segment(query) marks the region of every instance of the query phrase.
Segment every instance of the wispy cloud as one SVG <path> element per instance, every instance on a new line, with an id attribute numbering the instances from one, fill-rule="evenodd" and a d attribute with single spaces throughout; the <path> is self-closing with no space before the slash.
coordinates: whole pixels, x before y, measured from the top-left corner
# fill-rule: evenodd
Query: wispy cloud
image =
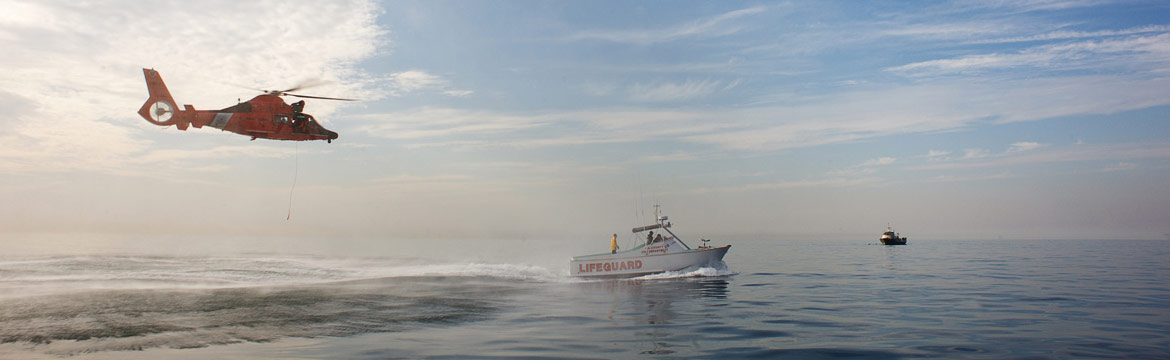
<path id="1" fill-rule="evenodd" d="M 1146 34 L 1166 33 L 1170 32 L 1170 26 L 1162 25 L 1148 25 L 1140 27 L 1116 30 L 1081 31 L 1069 30 L 1062 30 L 1047 32 L 1042 34 L 1010 37 L 975 40 L 967 42 L 973 44 L 995 44 L 1025 42 L 1046 41 L 1074 39 L 1099 38 Z"/>
<path id="2" fill-rule="evenodd" d="M 290 157 L 294 156 L 294 149 L 272 145 L 228 145 L 196 150 L 184 149 L 162 149 L 150 150 L 140 156 L 134 157 L 131 161 L 139 163 L 182 162 L 188 162 L 203 159 L 223 159 L 237 157 L 277 158 Z"/>
<path id="3" fill-rule="evenodd" d="M 1019 152 L 1033 150 L 1045 146 L 1045 144 L 1041 144 L 1036 142 L 1018 142 L 1011 144 L 1007 150 L 1007 152 Z"/>
<path id="4" fill-rule="evenodd" d="M 888 165 L 892 164 L 896 162 L 896 158 L 892 157 L 879 157 L 881 158 L 871 159 L 859 165 L 860 166 L 881 166 Z"/>
<path id="5" fill-rule="evenodd" d="M 1040 12 L 1097 6 L 1110 3 L 1109 1 L 1095 0 L 1027 0 L 1023 1 L 989 1 L 955 2 L 945 3 L 929 9 L 925 13 L 933 16 L 948 15 L 988 13 L 998 16 L 1005 16 L 1022 14 L 1032 12 Z"/>
<path id="6" fill-rule="evenodd" d="M 877 35 L 886 36 L 949 40 L 963 40 L 977 38 L 992 35 L 998 35 L 1007 33 L 1012 30 L 1003 21 L 979 21 L 957 22 L 950 21 L 943 23 L 909 24 L 896 26 L 878 31 Z"/>
<path id="7" fill-rule="evenodd" d="M 356 129 L 376 137 L 411 141 L 411 145 L 539 147 L 621 142 L 637 142 L 660 139 L 738 150 L 767 151 L 849 142 L 897 134 L 951 131 L 991 119 L 1001 122 L 1030 121 L 1079 114 L 1103 114 L 1169 104 L 1170 99 L 1160 94 L 1170 93 L 1170 79 L 1147 79 L 1124 76 L 1091 76 L 1048 79 L 1007 80 L 993 84 L 965 81 L 934 81 L 927 85 L 886 87 L 875 91 L 871 85 L 855 91 L 803 98 L 791 105 L 709 109 L 687 107 L 668 110 L 650 108 L 606 109 L 587 111 L 516 113 L 480 110 L 426 108 L 360 116 L 367 124 Z M 972 150 L 958 156 L 969 158 L 991 155 L 988 150 Z M 1038 149 L 1041 143 L 1019 142 L 1015 150 Z"/>
<path id="8" fill-rule="evenodd" d="M 1124 143 L 1122 144 L 1092 145 L 1081 145 L 1059 148 L 1050 148 L 1025 152 L 1017 151 L 1008 151 L 994 155 L 987 155 L 942 163 L 931 163 L 908 167 L 913 170 L 940 170 L 994 168 L 1046 163 L 1105 161 L 1120 161 L 1124 164 L 1128 160 L 1155 158 L 1161 159 L 1170 158 L 1170 143 Z"/>
<path id="9" fill-rule="evenodd" d="M 436 87 L 441 85 L 445 85 L 446 81 L 435 75 L 430 74 L 424 71 L 418 70 L 411 70 L 409 71 L 399 72 L 388 75 L 387 80 L 390 82 L 393 89 L 404 92 L 410 92 L 429 87 Z"/>
<path id="10" fill-rule="evenodd" d="M 963 159 L 974 159 L 983 158 L 989 156 L 990 152 L 985 149 L 974 148 L 970 149 L 965 149 Z"/>
<path id="11" fill-rule="evenodd" d="M 470 90 L 445 90 L 447 91 L 443 91 L 443 94 L 450 96 L 457 97 L 463 97 L 468 96 L 474 93 L 474 91 Z"/>
<path id="12" fill-rule="evenodd" d="M 888 71 L 917 76 L 941 75 L 1011 68 L 1034 68 L 1050 70 L 1065 70 L 1086 67 L 1101 69 L 1134 70 L 1167 70 L 1166 61 L 1170 56 L 1170 33 L 1163 32 L 1158 34 L 1054 44 L 1047 44 L 1028 48 L 1012 53 L 996 53 L 969 55 L 956 58 L 923 61 L 887 68 Z"/>
<path id="13" fill-rule="evenodd" d="M 690 99 L 709 95 L 722 88 L 727 89 L 731 88 L 722 85 L 722 81 L 716 80 L 692 80 L 688 79 L 680 83 L 668 82 L 664 82 L 653 84 L 645 84 L 637 83 L 630 87 L 629 92 L 631 100 L 641 102 L 654 102 L 673 101 Z"/>
<path id="14" fill-rule="evenodd" d="M 642 156 L 631 161 L 635 163 L 657 163 L 668 162 L 689 161 L 697 159 L 696 155 L 686 152 L 678 151 L 670 154 L 659 154 Z"/>
<path id="15" fill-rule="evenodd" d="M 554 119 L 551 115 L 522 115 L 506 114 L 484 111 L 472 111 L 444 108 L 425 107 L 407 111 L 384 114 L 361 115 L 357 118 L 372 122 L 371 124 L 359 126 L 356 130 L 381 138 L 405 140 L 442 138 L 453 136 L 515 132 L 541 126 Z"/>
<path id="16" fill-rule="evenodd" d="M 460 89 L 451 89 L 449 81 L 443 77 L 429 73 L 423 70 L 416 69 L 394 73 L 386 75 L 382 84 L 374 84 L 373 87 L 382 89 L 380 92 L 388 96 L 395 97 L 403 96 L 412 93 L 423 91 L 435 91 L 449 96 L 460 97 L 471 95 L 475 91 Z"/>
<path id="17" fill-rule="evenodd" d="M 779 182 L 750 184 L 745 185 L 721 187 L 706 187 L 693 189 L 689 192 L 699 194 L 708 193 L 731 192 L 741 192 L 803 188 L 826 187 L 847 187 L 876 184 L 881 180 L 879 178 L 834 178 L 810 180 L 783 181 Z"/>
<path id="18" fill-rule="evenodd" d="M 571 41 L 591 40 L 638 44 L 650 44 L 673 41 L 696 37 L 709 37 L 724 36 L 736 33 L 742 30 L 742 26 L 732 23 L 733 20 L 764 12 L 768 8 L 761 6 L 757 6 L 728 12 L 692 22 L 658 29 L 597 30 L 589 30 L 576 33 L 566 37 Z"/>
<path id="19" fill-rule="evenodd" d="M 948 151 L 935 150 L 931 149 L 924 155 L 919 156 L 924 157 L 931 161 L 937 161 L 949 159 L 950 152 Z"/>
<path id="20" fill-rule="evenodd" d="M 439 175 L 425 175 L 427 176 L 404 174 L 381 177 L 368 180 L 373 183 L 392 184 L 426 184 L 440 182 L 470 182 L 475 179 L 468 175 L 455 174 Z"/>
<path id="21" fill-rule="evenodd" d="M 600 82 L 591 80 L 584 83 L 582 87 L 586 94 L 593 96 L 607 96 L 612 94 L 620 87 L 616 84 L 611 82 Z"/>
<path id="22" fill-rule="evenodd" d="M 672 139 L 682 136 L 715 131 L 730 125 L 712 121 L 709 113 L 650 109 L 618 109 L 589 111 L 549 112 L 530 114 L 514 114 L 505 112 L 424 107 L 400 112 L 364 115 L 356 117 L 369 123 L 354 129 L 375 137 L 405 141 L 412 147 L 451 146 L 465 148 L 488 147 L 531 148 L 625 142 L 639 142 L 651 139 Z"/>
<path id="23" fill-rule="evenodd" d="M 1138 168 L 1137 164 L 1128 162 L 1120 162 L 1106 167 L 1099 170 L 1102 172 L 1110 172 L 1125 171 L 1134 170 Z"/>
<path id="24" fill-rule="evenodd" d="M 929 178 L 929 181 L 934 182 L 967 182 L 976 181 L 997 180 L 1018 178 L 1018 176 L 1009 172 L 981 175 L 962 176 L 948 175 L 940 175 Z"/>
<path id="25" fill-rule="evenodd" d="M 881 157 L 877 158 L 871 159 L 844 169 L 841 169 L 828 172 L 827 175 L 832 176 L 841 176 L 850 177 L 875 174 L 878 170 L 877 167 L 887 166 L 895 163 L 897 159 L 893 157 Z"/>

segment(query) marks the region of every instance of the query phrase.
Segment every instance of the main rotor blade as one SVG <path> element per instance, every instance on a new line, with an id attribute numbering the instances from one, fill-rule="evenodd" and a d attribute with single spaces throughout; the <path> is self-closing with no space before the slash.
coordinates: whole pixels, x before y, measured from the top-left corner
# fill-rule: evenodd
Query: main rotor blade
<path id="1" fill-rule="evenodd" d="M 318 79 L 308 79 L 296 85 L 292 88 L 280 91 L 280 93 L 286 93 L 292 91 L 296 91 L 309 88 L 327 84 L 331 82 L 329 81 Z"/>
<path id="2" fill-rule="evenodd" d="M 355 99 L 325 97 L 314 96 L 302 95 L 287 93 L 283 93 L 286 95 L 303 98 L 322 99 L 329 100 L 352 101 L 359 101 Z"/>
<path id="3" fill-rule="evenodd" d="M 218 83 L 239 88 L 253 90 L 267 93 L 269 91 L 261 89 L 242 85 L 234 83 L 223 81 L 217 81 Z"/>

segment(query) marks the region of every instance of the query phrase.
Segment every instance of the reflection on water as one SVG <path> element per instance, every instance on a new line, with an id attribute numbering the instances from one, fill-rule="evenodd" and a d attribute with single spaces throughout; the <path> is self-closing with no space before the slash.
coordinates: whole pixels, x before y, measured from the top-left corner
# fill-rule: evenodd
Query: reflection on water
<path id="1" fill-rule="evenodd" d="M 884 259 L 883 257 L 882 268 L 888 271 L 897 271 L 899 263 L 899 255 L 902 251 L 903 246 L 887 245 L 880 245 L 883 249 Z"/>
<path id="2" fill-rule="evenodd" d="M 593 294 L 594 298 L 603 293 L 614 300 L 610 302 L 606 318 L 615 321 L 618 328 L 630 329 L 629 338 L 636 340 L 641 354 L 660 355 L 674 354 L 679 347 L 694 348 L 697 340 L 688 335 L 694 332 L 685 326 L 697 317 L 716 316 L 714 307 L 725 306 L 729 293 L 729 282 L 726 276 L 713 277 L 690 277 L 670 279 L 622 279 L 587 282 L 576 284 L 584 293 Z M 696 303 L 703 305 L 695 308 Z"/>

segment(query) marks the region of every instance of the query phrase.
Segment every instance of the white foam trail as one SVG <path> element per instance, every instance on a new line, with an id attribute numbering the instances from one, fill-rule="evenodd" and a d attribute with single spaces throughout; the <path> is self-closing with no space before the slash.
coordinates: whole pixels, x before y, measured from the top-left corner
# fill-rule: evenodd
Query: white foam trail
<path id="1" fill-rule="evenodd" d="M 670 279 L 696 277 L 715 277 L 736 275 L 737 273 L 725 267 L 721 269 L 710 267 L 703 267 L 690 271 L 670 271 L 662 273 L 647 275 L 635 278 L 648 280 L 659 279 Z"/>
<path id="2" fill-rule="evenodd" d="M 461 264 L 436 264 L 389 267 L 370 269 L 363 272 L 363 277 L 372 278 L 432 276 L 479 277 L 478 276 L 520 280 L 534 280 L 553 281 L 559 277 L 546 268 L 533 265 L 517 264 L 469 263 Z"/>
<path id="3" fill-rule="evenodd" d="M 81 256 L 26 259 L 0 259 L 0 293 L 0 297 L 37 295 L 85 290 L 132 289 L 211 289 L 245 287 L 301 285 L 345 281 L 401 277 L 445 276 L 456 277 L 487 277 L 512 280 L 556 282 L 563 278 L 546 268 L 528 264 L 470 263 L 437 263 L 433 260 L 410 258 L 334 258 L 301 256 L 209 257 Z"/>

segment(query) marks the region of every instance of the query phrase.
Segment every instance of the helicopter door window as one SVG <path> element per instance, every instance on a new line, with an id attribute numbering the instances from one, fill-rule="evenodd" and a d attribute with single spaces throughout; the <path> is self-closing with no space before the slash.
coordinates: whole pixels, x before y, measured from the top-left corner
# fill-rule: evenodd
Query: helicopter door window
<path id="1" fill-rule="evenodd" d="M 274 119 L 276 123 L 281 124 L 285 124 L 289 122 L 289 117 L 285 115 L 275 115 Z"/>

